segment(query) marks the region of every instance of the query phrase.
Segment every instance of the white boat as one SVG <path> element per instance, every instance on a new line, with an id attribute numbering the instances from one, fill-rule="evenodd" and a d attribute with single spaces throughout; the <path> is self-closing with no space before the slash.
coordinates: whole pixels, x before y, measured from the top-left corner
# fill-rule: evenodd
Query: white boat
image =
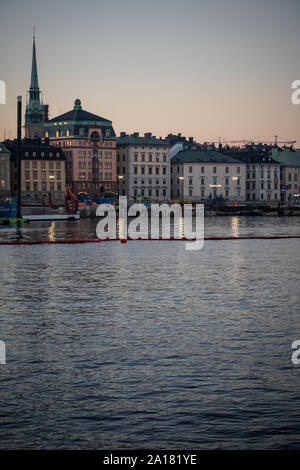
<path id="1" fill-rule="evenodd" d="M 45 221 L 66 220 L 79 220 L 80 218 L 80 214 L 81 213 L 77 212 L 73 214 L 65 213 L 52 213 L 46 214 L 30 215 L 26 215 L 23 217 L 27 219 L 30 221 Z"/>

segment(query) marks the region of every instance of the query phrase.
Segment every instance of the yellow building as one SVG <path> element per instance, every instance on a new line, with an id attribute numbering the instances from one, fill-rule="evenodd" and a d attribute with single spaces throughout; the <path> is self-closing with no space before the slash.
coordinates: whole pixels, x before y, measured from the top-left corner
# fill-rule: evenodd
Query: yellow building
<path id="1" fill-rule="evenodd" d="M 23 199 L 26 199 L 28 203 L 41 204 L 52 202 L 50 203 L 55 206 L 63 205 L 66 190 L 65 175 L 65 163 L 66 159 L 63 151 L 59 148 L 55 148 L 48 143 L 43 143 L 39 140 L 23 140 L 21 150 L 21 190 Z M 8 144 L 12 154 L 12 160 L 14 164 L 14 175 L 13 190 L 16 191 L 16 152 L 17 148 L 16 141 Z"/>

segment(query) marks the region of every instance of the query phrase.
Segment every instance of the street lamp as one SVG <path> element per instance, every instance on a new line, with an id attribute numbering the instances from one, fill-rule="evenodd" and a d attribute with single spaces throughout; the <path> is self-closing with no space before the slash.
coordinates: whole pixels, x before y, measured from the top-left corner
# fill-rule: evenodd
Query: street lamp
<path id="1" fill-rule="evenodd" d="M 184 199 L 184 178 L 183 176 L 179 176 L 179 180 L 182 181 L 182 202 Z"/>
<path id="2" fill-rule="evenodd" d="M 120 194 L 120 183 L 123 179 L 124 178 L 123 175 L 119 175 L 118 178 L 118 198 Z"/>

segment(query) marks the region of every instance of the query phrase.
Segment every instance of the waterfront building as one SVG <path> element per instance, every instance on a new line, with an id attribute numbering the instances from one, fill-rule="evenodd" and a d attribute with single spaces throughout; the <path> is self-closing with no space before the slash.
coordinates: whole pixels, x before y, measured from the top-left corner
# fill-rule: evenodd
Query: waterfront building
<path id="1" fill-rule="evenodd" d="M 50 144 L 54 146 L 63 148 L 67 159 L 66 174 L 66 181 L 74 193 L 84 192 L 90 197 L 99 197 L 108 191 L 116 192 L 116 136 L 112 125 L 112 121 L 97 115 L 88 112 L 82 109 L 80 100 L 76 99 L 72 110 L 49 120 L 44 125 L 45 138 L 49 138 Z"/>
<path id="2" fill-rule="evenodd" d="M 2 198 L 10 196 L 10 177 L 11 179 L 10 172 L 10 153 L 9 151 L 4 144 L 0 143 L 0 198 Z"/>
<path id="3" fill-rule="evenodd" d="M 40 91 L 38 82 L 37 61 L 36 56 L 36 52 L 35 37 L 33 37 L 32 62 L 31 75 L 31 79 L 29 92 L 29 99 L 26 106 L 25 117 L 25 137 L 31 139 L 43 137 L 44 133 L 44 120 L 47 119 L 48 109 L 48 105 L 43 105 L 40 98 Z"/>
<path id="4" fill-rule="evenodd" d="M 171 178 L 172 196 L 173 198 L 193 200 L 198 201 L 220 197 L 230 201 L 245 201 L 245 167 L 246 165 L 228 155 L 224 155 L 216 151 L 202 150 L 183 150 L 173 157 L 171 161 Z"/>
<path id="5" fill-rule="evenodd" d="M 300 191 L 300 149 L 285 149 L 273 148 L 272 153 L 272 157 L 280 166 L 280 195 L 281 201 L 287 203 L 291 202 L 299 197 Z"/>
<path id="6" fill-rule="evenodd" d="M 235 158 L 246 164 L 246 201 L 251 201 L 256 203 L 278 201 L 280 200 L 280 165 L 272 157 L 269 149 L 262 151 L 248 148 L 233 151 L 229 151 L 225 153 Z"/>
<path id="7" fill-rule="evenodd" d="M 122 131 L 120 136 L 117 140 L 117 175 L 119 186 L 119 195 L 126 195 L 129 201 L 133 201 L 148 197 L 157 202 L 169 201 L 170 197 L 170 154 L 168 144 L 161 138 L 157 138 L 150 133 L 146 133 L 140 137 L 138 132 L 128 135 Z"/>
<path id="8" fill-rule="evenodd" d="M 21 147 L 21 188 L 22 196 L 27 198 L 28 202 L 39 204 L 47 204 L 59 206 L 64 204 L 64 197 L 66 192 L 65 175 L 65 166 L 66 158 L 62 149 L 50 146 L 48 141 L 42 143 L 40 139 L 33 140 L 29 139 L 23 139 Z M 17 140 L 12 141 L 6 141 L 5 145 L 11 152 L 11 159 L 13 167 L 12 176 L 12 194 L 15 195 L 17 187 L 16 174 Z"/>

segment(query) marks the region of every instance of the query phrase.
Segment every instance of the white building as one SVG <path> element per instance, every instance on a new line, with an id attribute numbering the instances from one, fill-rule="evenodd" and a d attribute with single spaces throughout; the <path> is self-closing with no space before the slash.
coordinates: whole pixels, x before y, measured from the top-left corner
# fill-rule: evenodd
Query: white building
<path id="1" fill-rule="evenodd" d="M 245 164 L 231 157 L 212 150 L 183 150 L 173 157 L 171 161 L 171 177 L 172 197 L 182 199 L 197 200 L 214 199 L 217 197 L 222 197 L 230 201 L 245 201 Z"/>
<path id="2" fill-rule="evenodd" d="M 158 202 L 169 201 L 170 197 L 170 156 L 169 147 L 163 139 L 158 139 L 154 137 L 149 133 L 144 134 L 144 137 L 140 137 L 138 133 L 128 135 L 122 132 L 120 137 L 117 140 L 117 176 L 119 191 L 119 195 L 126 195 L 129 201 L 134 202 L 132 201 L 148 198 Z"/>
<path id="3" fill-rule="evenodd" d="M 247 149 L 229 153 L 231 156 L 238 159 L 246 164 L 246 201 L 259 202 L 272 202 L 280 200 L 280 166 L 278 162 L 271 158 L 271 156 L 266 152 L 253 149 Z"/>

